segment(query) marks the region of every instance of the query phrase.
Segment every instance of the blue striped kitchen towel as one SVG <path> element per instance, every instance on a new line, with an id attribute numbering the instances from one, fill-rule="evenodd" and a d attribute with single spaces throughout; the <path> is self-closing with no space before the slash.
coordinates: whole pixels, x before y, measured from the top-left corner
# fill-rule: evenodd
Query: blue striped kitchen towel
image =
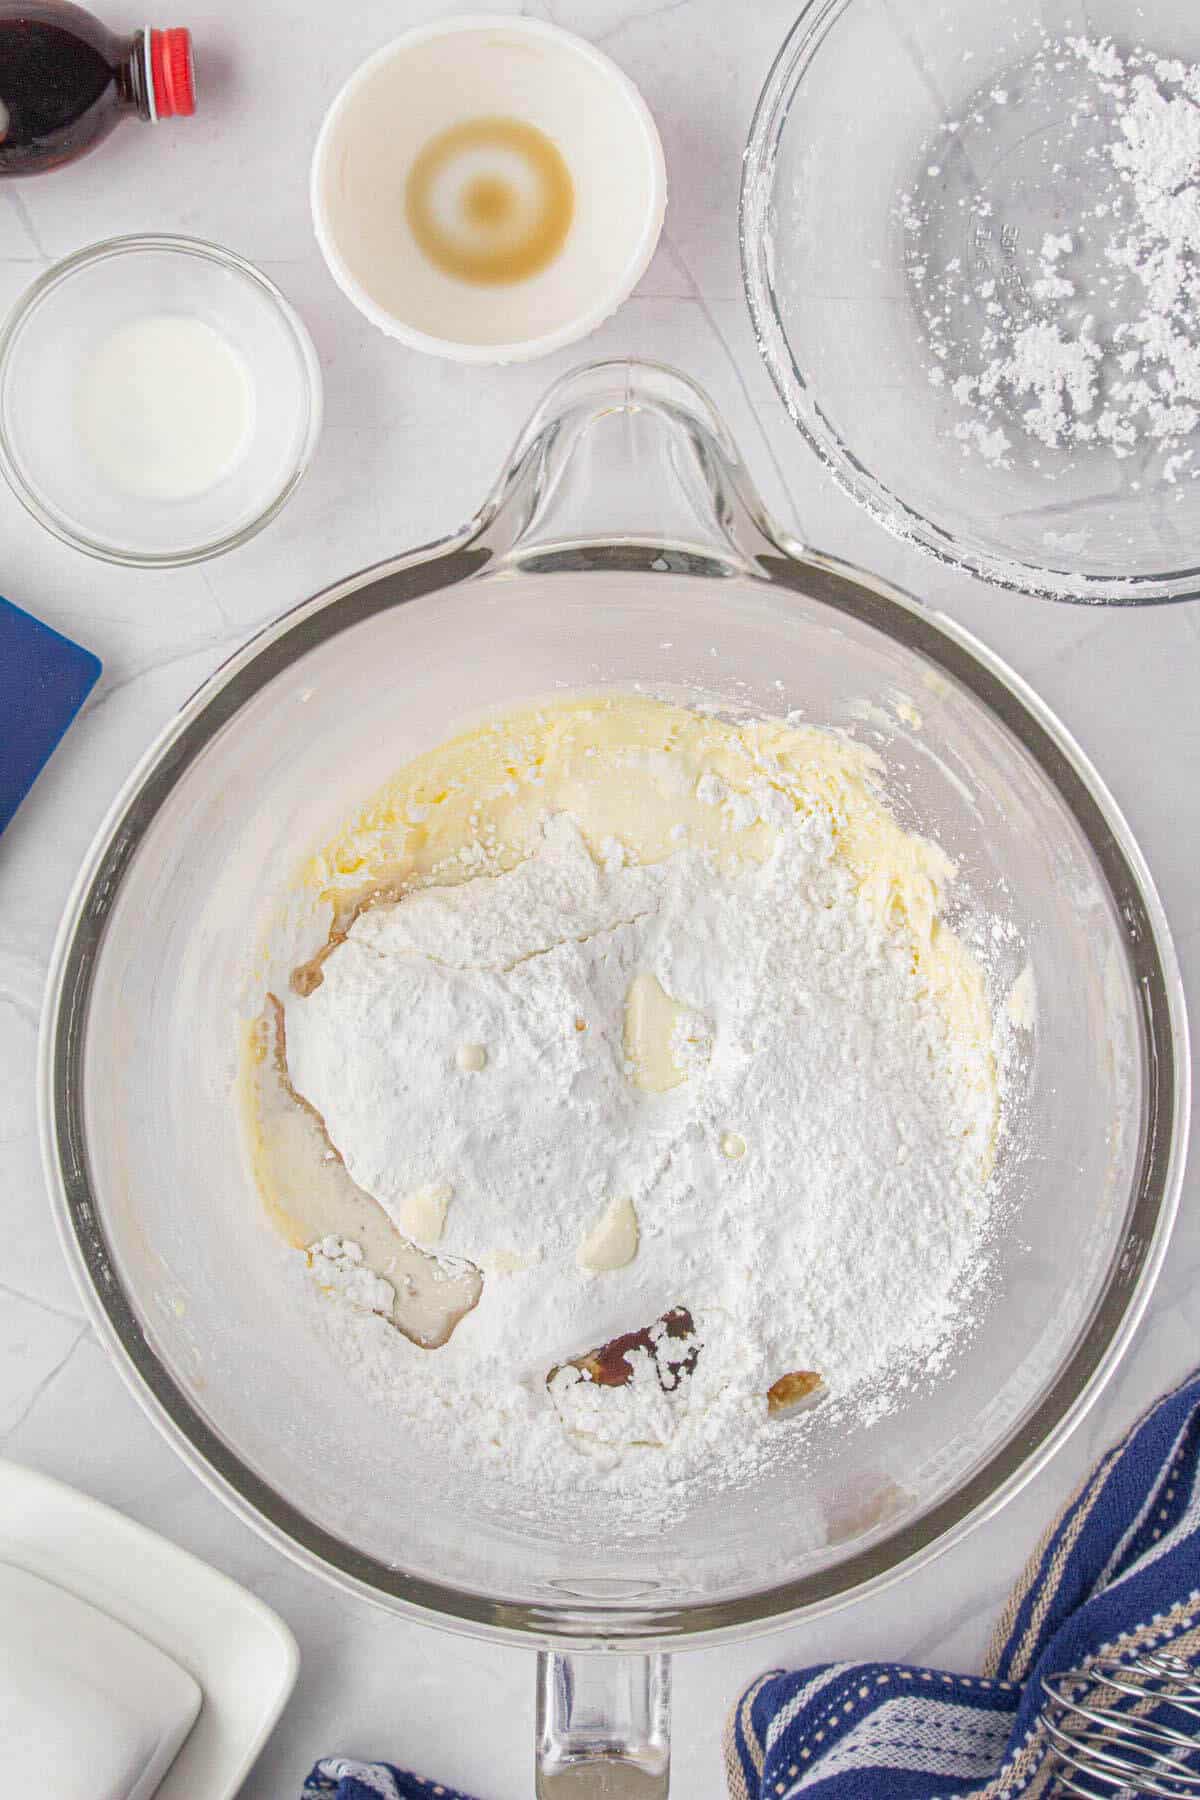
<path id="1" fill-rule="evenodd" d="M 970 1677 L 890 1663 L 829 1664 L 764 1674 L 738 1702 L 726 1731 L 726 1775 L 733 1800 L 1052 1800 L 1059 1792 L 1040 1719 L 1042 1677 L 1082 1667 L 1098 1654 L 1127 1656 L 1169 1646 L 1172 1654 L 1200 1668 L 1200 1372 L 1158 1402 L 1098 1464 L 1045 1534 L 997 1624 L 982 1676 Z M 303 1800 L 467 1800 L 459 1791 L 385 1765 L 334 1758 L 317 1763 L 303 1790 Z"/>
<path id="2" fill-rule="evenodd" d="M 303 1788 L 301 1800 L 350 1800 L 472 1800 L 459 1790 L 408 1773 L 384 1763 L 367 1763 L 339 1757 L 320 1760 L 311 1772 Z"/>
<path id="3" fill-rule="evenodd" d="M 1100 1462 L 1045 1533 L 996 1626 L 981 1678 L 885 1663 L 830 1664 L 763 1675 L 743 1696 L 726 1726 L 726 1771 L 732 1800 L 859 1800 L 1056 1800 L 1061 1792 L 1042 1721 L 1042 1678 L 1085 1667 L 1098 1655 L 1127 1658 L 1163 1647 L 1193 1667 L 1200 1666 L 1200 1373 L 1160 1400 Z"/>

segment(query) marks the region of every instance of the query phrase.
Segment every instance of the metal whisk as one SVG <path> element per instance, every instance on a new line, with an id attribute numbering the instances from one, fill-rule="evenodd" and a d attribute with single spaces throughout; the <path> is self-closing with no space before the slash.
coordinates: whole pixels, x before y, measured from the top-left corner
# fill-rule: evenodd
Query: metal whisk
<path id="1" fill-rule="evenodd" d="M 1200 1795 L 1200 1676 L 1184 1661 L 1160 1651 L 1148 1651 L 1130 1662 L 1112 1658 L 1095 1660 L 1087 1669 L 1042 1678 L 1046 1701 L 1040 1718 L 1052 1747 L 1057 1785 L 1053 1792 L 1079 1796 L 1083 1800 L 1114 1800 L 1143 1795 L 1155 1800 L 1183 1800 Z"/>

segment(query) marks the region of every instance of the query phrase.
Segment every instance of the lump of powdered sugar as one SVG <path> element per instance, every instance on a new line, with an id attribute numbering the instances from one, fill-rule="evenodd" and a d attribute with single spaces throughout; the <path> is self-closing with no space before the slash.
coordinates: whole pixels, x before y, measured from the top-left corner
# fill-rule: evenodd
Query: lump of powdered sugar
<path id="1" fill-rule="evenodd" d="M 315 1282 L 319 1288 L 340 1298 L 351 1305 L 386 1318 L 391 1317 L 396 1294 L 390 1283 L 364 1265 L 362 1249 L 356 1242 L 330 1235 L 309 1247 L 305 1254 Z"/>
<path id="2" fill-rule="evenodd" d="M 1092 335 L 1093 319 L 1085 317 L 1074 337 L 1065 337 L 1056 325 L 1041 320 L 1029 325 L 1015 335 L 1010 356 L 993 359 L 976 384 L 976 393 L 985 402 L 1007 390 L 1015 397 L 1032 401 L 1021 413 L 1020 421 L 1026 431 L 1050 447 L 1063 441 L 1064 434 L 1073 429 L 1077 435 L 1091 435 L 1091 426 L 1083 422 L 1094 407 L 1096 392 L 1096 367 L 1102 351 Z"/>
<path id="3" fill-rule="evenodd" d="M 955 437 L 966 446 L 973 445 L 986 460 L 993 463 L 1002 462 L 1011 447 L 1010 439 L 1001 426 L 990 430 L 979 420 L 960 421 L 955 427 Z"/>

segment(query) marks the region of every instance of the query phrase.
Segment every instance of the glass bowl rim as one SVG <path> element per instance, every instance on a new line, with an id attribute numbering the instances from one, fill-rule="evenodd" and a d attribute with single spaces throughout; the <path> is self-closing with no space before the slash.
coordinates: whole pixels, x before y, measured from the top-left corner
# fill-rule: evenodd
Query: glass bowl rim
<path id="1" fill-rule="evenodd" d="M 323 412 L 323 387 L 318 356 L 307 327 L 280 289 L 258 267 L 235 251 L 203 239 L 179 234 L 127 234 L 89 244 L 51 265 L 23 292 L 0 327 L 0 472 L 27 512 L 60 541 L 96 559 L 134 568 L 182 567 L 210 559 L 249 541 L 279 513 L 307 473 L 320 436 Z M 63 285 L 101 263 L 124 256 L 163 252 L 194 257 L 214 263 L 244 280 L 265 296 L 286 328 L 298 357 L 299 379 L 306 405 L 305 428 L 299 451 L 282 485 L 264 508 L 240 526 L 180 551 L 141 551 L 98 540 L 77 528 L 67 515 L 46 505 L 25 479 L 5 411 L 6 378 L 19 351 L 19 336 L 45 300 Z"/>

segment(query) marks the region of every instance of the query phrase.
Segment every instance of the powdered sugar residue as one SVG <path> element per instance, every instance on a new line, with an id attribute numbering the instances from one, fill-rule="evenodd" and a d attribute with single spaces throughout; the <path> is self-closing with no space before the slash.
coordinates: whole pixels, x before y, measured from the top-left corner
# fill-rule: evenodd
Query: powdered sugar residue
<path id="1" fill-rule="evenodd" d="M 1024 155 L 1045 136 L 1061 157 L 1041 173 L 1047 195 L 1060 185 L 1070 229 L 1044 231 L 1037 246 L 1020 242 L 1020 227 L 997 216 L 1007 197 L 997 188 L 958 199 L 970 208 L 968 255 L 941 258 L 929 252 L 943 198 L 928 185 L 899 196 L 898 215 L 908 243 L 907 270 L 922 321 L 930 382 L 948 388 L 968 416 L 952 428 L 965 452 L 1006 467 L 1018 432 L 1031 442 L 1034 468 L 1040 449 L 1066 453 L 1090 445 L 1120 460 L 1145 447 L 1164 456 L 1160 472 L 1169 485 L 1196 474 L 1184 445 L 1200 420 L 1200 69 L 1136 48 L 1123 53 L 1110 41 L 1046 39 L 1040 52 L 1001 89 L 982 96 L 973 115 L 980 133 L 987 133 L 987 106 L 1005 108 L 994 129 L 1011 133 L 1014 113 L 1029 116 Z M 1066 123 L 1054 96 L 1066 93 Z"/>

